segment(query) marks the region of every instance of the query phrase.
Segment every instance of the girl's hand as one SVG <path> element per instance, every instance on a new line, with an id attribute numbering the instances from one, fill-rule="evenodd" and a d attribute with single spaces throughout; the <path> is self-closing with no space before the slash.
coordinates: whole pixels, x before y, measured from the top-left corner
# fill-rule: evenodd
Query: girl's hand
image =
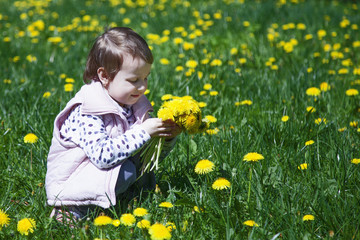
<path id="1" fill-rule="evenodd" d="M 168 139 L 174 138 L 175 137 L 181 133 L 181 129 L 177 124 L 170 120 L 168 120 L 164 121 L 158 118 L 150 118 L 146 120 L 145 120 L 141 125 L 148 134 L 152 137 L 164 137 Z"/>

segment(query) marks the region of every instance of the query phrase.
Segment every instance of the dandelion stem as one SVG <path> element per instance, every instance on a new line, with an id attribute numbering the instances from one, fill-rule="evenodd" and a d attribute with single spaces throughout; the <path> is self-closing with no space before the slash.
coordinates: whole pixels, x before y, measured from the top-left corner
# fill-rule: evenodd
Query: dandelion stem
<path id="1" fill-rule="evenodd" d="M 190 162 L 190 136 L 188 133 L 187 140 L 187 162 Z"/>
<path id="2" fill-rule="evenodd" d="M 30 153 L 30 170 L 32 173 L 32 148 L 31 146 Z"/>
<path id="3" fill-rule="evenodd" d="M 250 173 L 249 180 L 248 195 L 247 201 L 249 204 L 250 199 L 251 187 L 252 173 L 252 169 L 250 166 L 250 171 L 249 175 Z"/>

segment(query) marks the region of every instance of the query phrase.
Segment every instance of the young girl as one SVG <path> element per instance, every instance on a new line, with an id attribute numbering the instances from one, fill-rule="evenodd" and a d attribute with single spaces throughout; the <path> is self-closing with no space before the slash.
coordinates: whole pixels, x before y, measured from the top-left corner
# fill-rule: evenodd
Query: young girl
<path id="1" fill-rule="evenodd" d="M 152 54 L 145 40 L 131 29 L 122 27 L 117 27 L 108 30 L 97 38 L 89 54 L 83 78 L 86 83 L 55 119 L 52 143 L 48 154 L 46 182 L 47 203 L 55 208 L 52 213 L 59 221 L 65 214 L 76 219 L 83 218 L 93 206 L 108 208 L 116 204 L 117 198 L 125 193 L 128 188 L 136 182 L 141 188 L 150 189 L 154 188 L 155 182 L 153 173 L 145 174 L 138 180 L 141 161 L 137 152 L 153 137 L 165 137 L 164 156 L 171 150 L 181 129 L 173 122 L 149 117 L 149 111 L 152 111 L 152 106 L 144 94 L 147 87 L 147 80 L 153 60 Z"/>

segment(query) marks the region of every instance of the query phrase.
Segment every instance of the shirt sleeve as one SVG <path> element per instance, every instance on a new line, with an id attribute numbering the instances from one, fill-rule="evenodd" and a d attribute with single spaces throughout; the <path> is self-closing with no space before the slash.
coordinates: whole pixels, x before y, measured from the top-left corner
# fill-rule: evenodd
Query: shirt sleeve
<path id="1" fill-rule="evenodd" d="M 150 139 L 150 135 L 143 129 L 141 127 L 133 128 L 115 138 L 112 138 L 106 133 L 103 116 L 93 115 L 83 115 L 80 111 L 80 106 L 77 106 L 70 114 L 63 124 L 60 130 L 60 133 L 64 139 L 73 142 L 83 149 L 85 153 L 94 165 L 101 169 L 111 168 L 121 163 L 135 153 Z"/>

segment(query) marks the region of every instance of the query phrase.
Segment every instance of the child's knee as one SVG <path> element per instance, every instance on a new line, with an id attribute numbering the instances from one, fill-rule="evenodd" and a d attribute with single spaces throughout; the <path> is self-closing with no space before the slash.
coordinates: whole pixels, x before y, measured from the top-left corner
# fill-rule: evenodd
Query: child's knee
<path id="1" fill-rule="evenodd" d="M 119 173 L 116 186 L 115 191 L 117 195 L 122 193 L 124 192 L 135 182 L 137 178 L 136 169 L 135 165 L 130 161 L 125 161 L 122 165 Z"/>

